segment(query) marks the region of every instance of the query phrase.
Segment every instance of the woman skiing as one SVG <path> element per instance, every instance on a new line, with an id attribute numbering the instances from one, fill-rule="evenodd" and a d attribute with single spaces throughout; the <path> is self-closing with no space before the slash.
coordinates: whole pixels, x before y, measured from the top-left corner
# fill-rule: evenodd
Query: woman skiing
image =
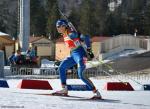
<path id="1" fill-rule="evenodd" d="M 62 88 L 62 90 L 54 92 L 53 95 L 67 96 L 68 94 L 68 90 L 66 80 L 66 70 L 73 66 L 77 64 L 77 69 L 78 77 L 86 84 L 88 88 L 92 90 L 94 95 L 92 98 L 101 99 L 101 97 L 100 93 L 95 87 L 91 80 L 90 80 L 84 75 L 84 71 L 86 67 L 85 64 L 85 59 L 87 58 L 86 50 L 91 55 L 93 56 L 93 54 L 91 52 L 91 47 L 90 40 L 88 36 L 81 35 L 74 31 L 72 31 L 68 24 L 69 23 L 65 20 L 61 19 L 57 21 L 56 24 L 57 31 L 63 36 L 64 40 L 65 43 L 68 49 L 70 49 L 70 56 L 63 60 L 60 65 L 58 70 L 60 77 Z M 82 42 L 84 42 L 86 46 L 86 49 L 85 51 L 85 49 L 82 44 Z"/>

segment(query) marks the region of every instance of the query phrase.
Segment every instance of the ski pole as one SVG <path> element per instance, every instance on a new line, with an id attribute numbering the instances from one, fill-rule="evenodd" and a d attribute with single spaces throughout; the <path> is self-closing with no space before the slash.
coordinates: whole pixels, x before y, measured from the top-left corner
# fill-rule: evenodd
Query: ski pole
<path id="1" fill-rule="evenodd" d="M 126 85 L 127 85 L 127 83 L 122 81 L 123 80 L 117 79 L 119 78 L 114 77 L 109 73 L 105 71 L 103 72 L 106 74 L 112 78 L 113 78 L 122 83 Z M 88 61 L 92 66 L 94 66 L 92 62 Z"/>
<path id="2" fill-rule="evenodd" d="M 102 64 L 103 64 L 109 68 L 109 69 L 114 70 L 110 65 L 108 65 L 102 61 L 101 61 L 97 59 L 96 60 Z M 139 82 L 129 77 L 127 77 L 127 78 L 140 85 L 144 85 Z M 120 74 L 121 75 L 125 75 L 119 72 L 116 72 Z"/>

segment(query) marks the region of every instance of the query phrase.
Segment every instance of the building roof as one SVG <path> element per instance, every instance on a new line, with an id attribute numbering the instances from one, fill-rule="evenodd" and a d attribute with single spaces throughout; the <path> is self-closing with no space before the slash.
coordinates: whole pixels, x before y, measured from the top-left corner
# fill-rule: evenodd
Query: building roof
<path id="1" fill-rule="evenodd" d="M 9 39 L 10 42 L 14 42 L 10 36 L 8 36 L 10 35 L 2 32 L 0 32 L 0 38 L 1 38 L 8 41 Z"/>
<path id="2" fill-rule="evenodd" d="M 93 38 L 92 36 L 92 40 L 91 38 L 92 42 L 101 42 L 105 40 L 110 39 L 112 37 L 102 36 L 94 36 Z"/>
<path id="3" fill-rule="evenodd" d="M 9 36 L 9 34 L 4 33 L 0 31 L 0 36 Z"/>
<path id="4" fill-rule="evenodd" d="M 45 38 L 47 37 L 37 36 L 32 37 L 34 36 L 30 36 L 29 39 L 29 43 L 32 43 L 37 41 L 43 38 L 47 39 L 48 40 L 50 39 Z M 15 40 L 18 42 L 19 40 L 20 39 Z"/>
<path id="5" fill-rule="evenodd" d="M 29 37 L 29 43 L 32 43 L 45 37 L 31 37 L 33 36 Z"/>

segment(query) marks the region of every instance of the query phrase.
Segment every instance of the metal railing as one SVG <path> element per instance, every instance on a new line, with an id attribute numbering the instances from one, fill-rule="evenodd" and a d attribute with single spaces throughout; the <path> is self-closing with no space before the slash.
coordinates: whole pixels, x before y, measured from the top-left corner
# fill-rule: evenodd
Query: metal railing
<path id="1" fill-rule="evenodd" d="M 86 69 L 84 72 L 84 75 L 87 77 L 93 77 L 101 79 L 104 79 L 111 78 L 115 80 L 130 80 L 140 81 L 141 79 L 144 80 L 150 80 L 150 72 L 148 71 L 141 71 L 131 72 L 127 70 L 126 71 L 120 70 L 111 69 L 109 68 L 105 65 L 100 65 L 93 68 Z M 14 79 L 18 78 L 21 79 L 59 79 L 59 75 L 56 69 L 52 68 L 37 68 L 19 67 L 11 67 L 10 69 L 10 73 L 5 76 L 5 78 L 9 78 Z M 66 72 L 68 80 L 69 79 L 77 79 L 78 77 L 77 70 L 75 69 L 71 69 L 73 70 L 69 70 Z"/>
<path id="2" fill-rule="evenodd" d="M 10 66 L 12 67 L 7 67 L 9 68 L 5 69 L 5 78 L 14 78 L 12 77 L 16 78 L 16 77 L 20 78 L 24 78 L 28 77 L 33 78 L 59 78 L 59 73 L 58 73 L 56 68 L 33 68 L 22 66 Z M 88 77 L 94 77 L 100 75 L 104 75 L 101 69 L 102 66 L 97 66 L 99 67 L 95 67 L 93 68 L 87 69 L 84 71 L 84 75 Z M 75 68 L 71 69 L 70 69 L 66 71 L 67 78 L 78 78 L 77 69 L 73 69 Z"/>

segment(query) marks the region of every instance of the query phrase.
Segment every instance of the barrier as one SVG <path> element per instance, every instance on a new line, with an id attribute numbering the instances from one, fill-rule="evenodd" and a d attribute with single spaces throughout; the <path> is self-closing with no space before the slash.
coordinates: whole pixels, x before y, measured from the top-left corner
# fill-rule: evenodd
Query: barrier
<path id="1" fill-rule="evenodd" d="M 8 84 L 6 80 L 0 80 L 0 87 L 7 88 L 9 88 Z"/>
<path id="2" fill-rule="evenodd" d="M 39 89 L 48 90 L 52 90 L 52 88 L 48 81 L 40 80 L 22 80 L 18 85 L 17 87 L 21 89 Z"/>
<path id="3" fill-rule="evenodd" d="M 122 83 L 123 82 L 107 82 L 105 86 L 104 87 L 105 90 L 118 91 L 134 91 L 133 87 L 129 84 L 131 83 L 126 82 Z"/>
<path id="4" fill-rule="evenodd" d="M 91 89 L 86 85 L 67 85 L 68 90 L 71 91 L 92 91 L 92 89 Z"/>
<path id="5" fill-rule="evenodd" d="M 144 85 L 144 90 L 150 90 L 150 84 L 144 84 L 143 87 Z"/>

